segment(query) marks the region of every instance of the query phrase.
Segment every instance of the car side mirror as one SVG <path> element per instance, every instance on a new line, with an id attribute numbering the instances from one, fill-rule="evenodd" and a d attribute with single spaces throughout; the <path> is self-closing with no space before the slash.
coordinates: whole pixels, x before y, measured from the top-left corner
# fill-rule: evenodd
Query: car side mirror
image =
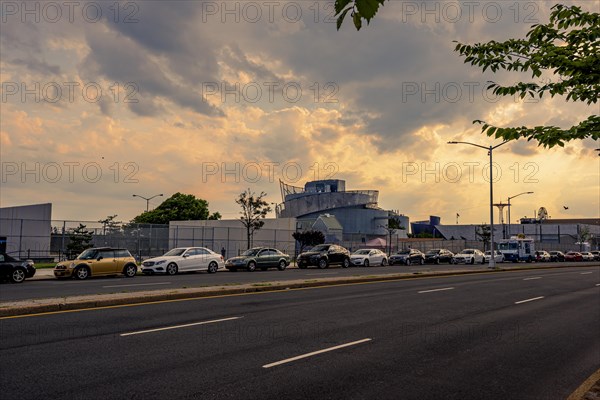
<path id="1" fill-rule="evenodd" d="M 189 257 L 189 254 L 184 254 L 183 257 L 185 258 Z"/>
<path id="2" fill-rule="evenodd" d="M 100 255 L 97 259 L 97 261 L 99 261 L 103 259 L 102 255 L 101 257 Z"/>

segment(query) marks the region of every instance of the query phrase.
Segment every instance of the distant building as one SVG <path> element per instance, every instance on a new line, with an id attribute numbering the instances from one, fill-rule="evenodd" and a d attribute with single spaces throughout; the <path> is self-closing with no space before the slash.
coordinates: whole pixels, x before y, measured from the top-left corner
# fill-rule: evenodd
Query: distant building
<path id="1" fill-rule="evenodd" d="M 34 259 L 42 257 L 47 257 L 50 247 L 52 203 L 7 207 L 0 208 L 0 250 L 16 257 L 26 257 Z"/>
<path id="2" fill-rule="evenodd" d="M 345 181 L 334 179 L 307 182 L 303 188 L 293 186 L 280 182 L 282 201 L 276 208 L 277 218 L 297 218 L 300 229 L 309 229 L 318 228 L 326 234 L 335 231 L 334 237 L 342 240 L 360 240 L 365 242 L 375 237 L 387 237 L 388 233 L 386 229 L 389 218 L 396 218 L 405 230 L 397 230 L 394 235 L 405 239 L 409 223 L 408 217 L 391 210 L 384 210 L 378 206 L 378 190 L 346 190 Z M 342 229 L 341 239 L 337 230 L 326 225 L 333 217 Z"/>

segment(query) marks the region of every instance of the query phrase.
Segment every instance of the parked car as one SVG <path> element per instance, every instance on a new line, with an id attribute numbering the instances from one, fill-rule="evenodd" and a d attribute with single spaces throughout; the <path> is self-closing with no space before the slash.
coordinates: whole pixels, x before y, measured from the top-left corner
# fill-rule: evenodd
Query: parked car
<path id="1" fill-rule="evenodd" d="M 91 276 L 101 276 L 122 274 L 128 277 L 134 277 L 137 272 L 137 266 L 136 261 L 127 249 L 114 248 L 108 247 L 102 247 L 100 248 L 92 248 L 84 250 L 75 260 L 60 262 L 54 267 L 54 275 L 58 278 L 65 278 L 74 277 L 81 280 L 86 279 Z"/>
<path id="2" fill-rule="evenodd" d="M 593 261 L 594 259 L 594 255 L 590 252 L 581 252 L 582 258 L 583 256 L 583 261 Z"/>
<path id="3" fill-rule="evenodd" d="M 600 251 L 591 251 L 591 252 L 594 256 L 594 260 L 599 261 L 600 261 Z"/>
<path id="4" fill-rule="evenodd" d="M 465 249 L 458 253 L 454 255 L 452 263 L 456 264 L 463 263 L 468 264 L 473 264 L 478 263 L 485 264 L 485 257 L 484 253 L 477 249 Z"/>
<path id="5" fill-rule="evenodd" d="M 409 265 L 414 264 L 419 264 L 423 265 L 425 262 L 425 255 L 421 251 L 414 249 L 408 249 L 406 250 L 402 250 L 397 253 L 390 256 L 389 261 L 390 265 L 401 264 Z"/>
<path id="6" fill-rule="evenodd" d="M 9 280 L 14 283 L 22 283 L 26 278 L 30 278 L 34 276 L 36 272 L 33 260 L 18 260 L 5 253 L 0 253 L 0 279 L 5 280 Z"/>
<path id="7" fill-rule="evenodd" d="M 565 254 L 565 261 L 583 261 L 583 257 L 581 253 L 573 251 L 570 251 Z"/>
<path id="8" fill-rule="evenodd" d="M 565 261 L 565 255 L 563 252 L 559 251 L 550 251 L 549 253 L 551 262 L 561 262 Z"/>
<path id="9" fill-rule="evenodd" d="M 453 253 L 446 249 L 431 249 L 425 253 L 425 262 L 428 263 L 440 264 L 441 263 L 451 263 L 452 259 L 454 255 Z"/>
<path id="10" fill-rule="evenodd" d="M 500 263 L 505 261 L 505 257 L 504 256 L 500 251 L 496 250 L 494 250 L 495 255 L 494 260 L 496 263 Z M 490 261 L 491 256 L 491 252 L 489 249 L 487 252 L 486 250 L 484 254 L 485 258 L 485 263 L 489 263 Z"/>
<path id="11" fill-rule="evenodd" d="M 209 273 L 214 273 L 224 268 L 224 261 L 222 255 L 204 247 L 184 247 L 180 248 L 175 248 L 166 253 L 162 256 L 145 260 L 142 264 L 141 270 L 143 274 L 150 275 L 155 273 L 171 275 L 175 275 L 179 272 L 206 271 Z"/>
<path id="12" fill-rule="evenodd" d="M 380 250 L 376 249 L 360 249 L 355 252 L 350 256 L 350 260 L 353 265 L 368 267 L 371 265 L 379 265 L 384 266 L 388 265 L 388 259 L 387 255 Z"/>
<path id="13" fill-rule="evenodd" d="M 545 251 L 541 250 L 543 251 L 536 251 L 535 254 L 535 261 L 540 262 L 546 262 L 551 261 L 551 255 L 546 251 Z"/>
<path id="14" fill-rule="evenodd" d="M 298 267 L 302 269 L 306 268 L 309 266 L 316 266 L 319 268 L 327 268 L 329 265 L 338 264 L 345 268 L 350 267 L 350 253 L 348 250 L 341 246 L 333 244 L 322 244 L 314 247 L 310 250 L 302 253 L 298 256 L 297 261 Z"/>
<path id="15" fill-rule="evenodd" d="M 258 268 L 264 271 L 270 268 L 276 268 L 281 271 L 285 270 L 290 263 L 290 256 L 274 248 L 256 247 L 245 251 L 242 255 L 227 259 L 224 266 L 230 271 L 236 271 L 239 269 L 245 269 L 251 272 Z"/>

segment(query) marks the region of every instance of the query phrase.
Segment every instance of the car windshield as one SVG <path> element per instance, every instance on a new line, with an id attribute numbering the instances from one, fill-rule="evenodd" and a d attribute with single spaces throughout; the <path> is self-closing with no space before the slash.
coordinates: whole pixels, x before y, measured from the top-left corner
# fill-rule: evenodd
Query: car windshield
<path id="1" fill-rule="evenodd" d="M 88 250 L 84 250 L 77 258 L 77 259 L 82 260 L 88 260 L 97 258 L 98 251 L 95 249 L 86 249 Z"/>
<path id="2" fill-rule="evenodd" d="M 353 254 L 360 255 L 367 255 L 372 251 L 367 249 L 361 249 L 363 250 L 358 250 Z"/>
<path id="3" fill-rule="evenodd" d="M 328 250 L 330 246 L 328 245 L 317 245 L 312 248 L 311 251 L 319 252 L 323 251 L 327 251 Z"/>
<path id="4" fill-rule="evenodd" d="M 404 251 L 399 251 L 397 254 L 403 255 L 410 254 L 410 250 L 402 250 Z"/>
<path id="5" fill-rule="evenodd" d="M 430 250 L 426 252 L 426 254 L 431 255 L 435 255 L 439 253 L 439 250 Z"/>
<path id="6" fill-rule="evenodd" d="M 472 250 L 466 249 L 461 252 L 463 254 L 472 254 L 475 252 Z"/>
<path id="7" fill-rule="evenodd" d="M 260 248 L 252 248 L 254 249 L 249 249 L 242 253 L 243 256 L 255 256 L 260 250 Z"/>
<path id="8" fill-rule="evenodd" d="M 175 248 L 164 254 L 164 256 L 180 256 L 188 249 L 184 248 Z"/>

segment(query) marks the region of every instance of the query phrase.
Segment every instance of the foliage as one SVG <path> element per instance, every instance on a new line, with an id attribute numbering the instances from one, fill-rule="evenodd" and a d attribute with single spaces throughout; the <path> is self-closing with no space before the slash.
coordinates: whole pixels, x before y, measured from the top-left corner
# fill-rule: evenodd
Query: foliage
<path id="1" fill-rule="evenodd" d="M 263 220 L 271 210 L 267 202 L 262 199 L 266 196 L 266 192 L 261 192 L 258 196 L 248 188 L 247 190 L 241 193 L 235 201 L 242 209 L 240 212 L 241 216 L 240 219 L 247 232 L 247 245 L 250 249 L 254 232 L 262 228 L 264 224 Z"/>
<path id="2" fill-rule="evenodd" d="M 294 232 L 292 235 L 295 240 L 299 242 L 300 246 L 299 252 L 302 253 L 305 247 L 310 247 L 325 243 L 325 238 L 324 234 L 320 231 L 316 230 L 309 230 L 305 231 L 299 232 Z"/>
<path id="3" fill-rule="evenodd" d="M 159 224 L 167 224 L 171 221 L 196 220 L 211 220 L 220 219 L 221 215 L 217 212 L 209 215 L 208 202 L 205 200 L 197 198 L 193 195 L 184 194 L 177 192 L 153 210 L 144 212 L 134 218 L 131 222 L 136 223 Z"/>
<path id="4" fill-rule="evenodd" d="M 337 23 L 337 29 L 339 30 L 346 16 L 349 12 L 357 31 L 361 29 L 363 21 L 364 19 L 369 24 L 371 20 L 375 15 L 379 9 L 384 4 L 385 0 L 335 0 L 335 15 L 338 16 Z"/>
<path id="5" fill-rule="evenodd" d="M 477 225 L 475 233 L 477 237 L 478 241 L 484 242 L 484 244 L 488 244 L 490 242 L 491 238 L 491 233 L 490 226 L 485 224 L 483 224 L 478 226 Z"/>
<path id="6" fill-rule="evenodd" d="M 540 78 L 545 70 L 559 77 L 556 82 L 519 82 L 513 85 L 505 86 L 491 81 L 487 89 L 492 89 L 495 95 L 506 96 L 518 95 L 522 98 L 528 96 L 541 99 L 545 94 L 566 96 L 566 100 L 583 102 L 589 105 L 597 103 L 600 97 L 600 13 L 584 12 L 580 7 L 558 4 L 552 7 L 549 23 L 532 25 L 525 39 L 512 39 L 502 42 L 493 41 L 468 45 L 457 42 L 455 49 L 464 58 L 464 62 L 479 67 L 484 71 L 488 69 L 494 72 L 501 70 L 531 73 L 533 79 Z M 482 133 L 509 141 L 524 138 L 536 141 L 544 147 L 564 146 L 565 142 L 572 140 L 590 138 L 597 141 L 600 137 L 600 116 L 592 115 L 570 128 L 564 129 L 556 126 L 514 127 L 497 127 L 476 119 L 474 123 L 482 125 Z M 369 23 L 385 0 L 336 0 L 335 7 L 339 29 L 346 15 L 350 10 L 357 31 L 361 28 L 363 19 Z"/>
<path id="7" fill-rule="evenodd" d="M 93 246 L 91 244 L 92 239 L 93 231 L 87 231 L 86 226 L 80 223 L 78 227 L 72 229 L 69 235 L 69 242 L 66 246 L 67 253 L 69 258 L 72 258 L 80 253 L 84 250 Z"/>
<path id="8" fill-rule="evenodd" d="M 583 12 L 580 7 L 559 5 L 553 7 L 549 23 L 534 25 L 527 34 L 527 39 L 511 39 L 504 42 L 493 41 L 471 45 L 457 43 L 455 50 L 465 57 L 464 62 L 482 68 L 482 72 L 488 69 L 494 72 L 500 70 L 524 72 L 530 72 L 533 78 L 539 78 L 545 70 L 559 76 L 559 81 L 539 84 L 534 82 L 519 82 L 513 85 L 505 86 L 491 81 L 487 89 L 493 89 L 494 95 L 507 96 L 518 94 L 522 98 L 528 96 L 542 98 L 545 94 L 566 96 L 566 100 L 579 101 L 589 105 L 597 103 L 600 97 L 600 13 Z M 479 120 L 473 122 L 483 124 L 482 131 L 488 135 L 505 140 L 515 140 L 522 138 L 536 141 L 545 147 L 564 146 L 565 142 L 577 139 L 591 138 L 595 140 L 600 139 L 600 116 L 592 115 L 571 128 L 563 129 L 555 126 L 517 127 L 502 128 L 493 126 Z"/>
<path id="9" fill-rule="evenodd" d="M 121 231 L 121 227 L 122 223 L 121 221 L 115 221 L 116 216 L 118 215 L 111 215 L 113 216 L 108 216 L 104 219 L 97 221 L 103 225 L 103 233 L 104 235 L 117 233 Z"/>

